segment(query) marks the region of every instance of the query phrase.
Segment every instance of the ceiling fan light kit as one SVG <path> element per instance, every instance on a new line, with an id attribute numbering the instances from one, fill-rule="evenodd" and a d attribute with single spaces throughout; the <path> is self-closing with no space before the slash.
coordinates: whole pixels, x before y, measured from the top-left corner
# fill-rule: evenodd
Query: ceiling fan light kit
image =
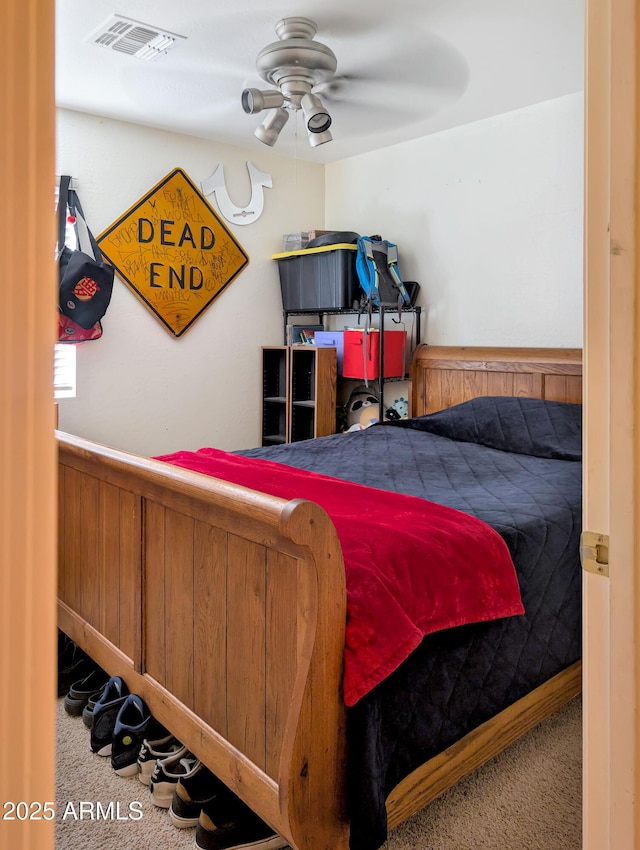
<path id="1" fill-rule="evenodd" d="M 261 78 L 273 85 L 276 89 L 264 90 L 253 88 L 244 89 L 241 96 L 242 109 L 248 114 L 254 114 L 265 110 L 272 110 L 255 132 L 256 138 L 272 147 L 288 117 L 288 111 L 303 111 L 310 145 L 315 147 L 333 139 L 329 130 L 332 119 L 319 97 L 313 93 L 314 87 L 329 80 L 335 75 L 337 64 L 336 55 L 325 45 L 312 39 L 318 29 L 314 22 L 306 18 L 295 17 L 281 19 L 275 27 L 279 40 L 268 45 L 257 55 L 256 68 Z"/>
<path id="2" fill-rule="evenodd" d="M 308 92 L 301 99 L 301 105 L 305 118 L 307 128 L 310 133 L 321 134 L 328 130 L 332 122 L 330 115 L 318 97 Z"/>
<path id="3" fill-rule="evenodd" d="M 289 117 L 289 111 L 282 107 L 270 112 L 256 129 L 254 135 L 266 145 L 273 146 L 277 140 L 282 129 L 286 123 Z"/>
<path id="4" fill-rule="evenodd" d="M 284 104 L 284 97 L 281 92 L 272 90 L 263 91 L 253 88 L 248 88 L 243 91 L 241 100 L 243 109 L 247 114 L 255 114 L 265 109 L 274 108 L 281 108 Z"/>
<path id="5" fill-rule="evenodd" d="M 314 148 L 320 145 L 332 140 L 332 134 L 328 131 L 321 133 L 317 133 L 309 134 L 309 142 L 310 146 Z"/>

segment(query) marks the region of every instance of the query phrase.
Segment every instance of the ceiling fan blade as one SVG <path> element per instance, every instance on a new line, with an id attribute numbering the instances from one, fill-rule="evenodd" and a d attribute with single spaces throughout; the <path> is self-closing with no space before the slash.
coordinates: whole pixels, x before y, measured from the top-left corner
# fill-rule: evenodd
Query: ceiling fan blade
<path id="1" fill-rule="evenodd" d="M 360 78 L 345 77 L 334 86 L 331 81 L 324 87 L 318 87 L 313 91 L 333 110 L 336 106 L 347 108 L 382 109 L 389 113 L 394 112 L 409 116 L 417 112 L 421 113 L 423 117 L 458 99 L 464 89 L 436 82 L 425 82 L 419 85 L 411 85 Z"/>
<path id="2" fill-rule="evenodd" d="M 332 118 L 331 130 L 334 136 L 338 135 L 343 124 L 352 126 L 356 122 L 362 134 L 378 131 L 381 123 L 381 110 L 363 103 L 344 103 L 332 102 L 329 111 Z M 394 124 L 398 122 L 410 123 L 416 120 L 415 112 L 398 104 L 384 107 L 384 121 L 390 124 Z"/>
<path id="3" fill-rule="evenodd" d="M 353 50 L 345 51 L 345 61 L 339 59 L 337 76 L 313 90 L 328 100 L 375 105 L 391 108 L 397 102 L 413 102 L 417 108 L 438 108 L 445 103 L 454 101 L 466 90 L 469 78 L 469 69 L 465 58 L 449 43 L 435 34 L 422 31 L 413 35 L 409 41 L 400 42 L 397 50 L 389 53 L 387 42 L 385 49 L 378 36 L 368 39 L 366 45 L 360 45 L 360 56 L 355 55 Z M 365 47 L 367 56 L 362 55 Z"/>
<path id="4" fill-rule="evenodd" d="M 135 67 L 128 67 L 122 74 L 122 82 L 130 99 L 145 108 L 154 110 L 171 108 L 174 103 L 193 111 L 201 112 L 224 103 L 234 103 L 240 108 L 240 89 L 236 80 L 231 76 L 221 76 L 205 74 L 198 70 L 183 71 L 178 75 L 171 69 L 142 64 Z"/>

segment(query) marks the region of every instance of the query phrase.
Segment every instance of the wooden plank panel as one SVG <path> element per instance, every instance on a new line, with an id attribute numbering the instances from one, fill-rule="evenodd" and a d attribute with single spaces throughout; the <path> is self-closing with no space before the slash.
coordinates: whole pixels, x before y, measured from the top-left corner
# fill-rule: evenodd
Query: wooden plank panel
<path id="1" fill-rule="evenodd" d="M 488 374 L 483 372 L 475 371 L 469 372 L 462 372 L 463 401 L 483 395 L 488 395 Z"/>
<path id="2" fill-rule="evenodd" d="M 509 396 L 514 395 L 514 374 L 505 372 L 487 372 L 487 394 L 493 396 Z"/>
<path id="3" fill-rule="evenodd" d="M 65 564 L 66 558 L 65 533 L 65 510 L 66 506 L 65 493 L 65 485 L 66 467 L 59 465 L 58 472 L 58 537 L 57 546 L 58 568 L 58 598 L 66 600 L 66 568 Z"/>
<path id="4" fill-rule="evenodd" d="M 243 751 L 261 768 L 265 768 L 265 576 L 265 548 L 230 534 L 228 543 L 229 553 L 228 587 L 227 591 L 228 607 L 227 644 L 228 740 Z"/>
<path id="5" fill-rule="evenodd" d="M 98 579 L 100 590 L 100 610 L 101 631 L 107 639 L 117 644 L 120 631 L 120 497 L 118 488 L 101 481 L 100 488 L 99 523 L 102 530 L 98 557 L 100 564 Z"/>
<path id="6" fill-rule="evenodd" d="M 412 415 L 416 416 L 425 414 L 427 407 L 427 370 L 416 364 L 413 371 L 412 398 Z"/>
<path id="7" fill-rule="evenodd" d="M 464 392 L 463 372 L 454 370 L 441 370 L 441 382 L 442 400 L 445 406 L 449 407 L 465 401 Z"/>
<path id="8" fill-rule="evenodd" d="M 145 541 L 144 564 L 144 669 L 154 678 L 164 685 L 166 681 L 165 624 L 165 551 L 165 509 L 154 502 L 147 500 L 144 506 Z"/>
<path id="9" fill-rule="evenodd" d="M 582 377 L 576 376 L 567 376 L 566 381 L 566 401 L 572 403 L 582 403 L 583 397 L 583 382 Z"/>
<path id="10" fill-rule="evenodd" d="M 141 537 L 140 498 L 130 493 L 120 490 L 120 523 L 121 533 L 119 547 L 120 584 L 119 588 L 120 628 L 119 646 L 126 655 L 133 660 L 137 668 L 141 662 Z"/>
<path id="11" fill-rule="evenodd" d="M 566 380 L 564 376 L 551 375 L 546 375 L 544 382 L 544 398 L 555 401 L 565 401 L 566 399 L 567 391 Z"/>
<path id="12" fill-rule="evenodd" d="M 227 535 L 222 530 L 196 521 L 194 543 L 194 710 L 206 722 L 223 735 L 227 735 L 226 660 L 227 655 L 226 630 L 227 625 L 226 608 L 227 584 Z"/>
<path id="13" fill-rule="evenodd" d="M 441 375 L 439 371 L 428 369 L 424 370 L 424 384 L 425 414 L 443 408 L 443 393 Z"/>
<path id="14" fill-rule="evenodd" d="M 99 517 L 99 483 L 97 479 L 89 476 L 83 476 L 81 484 L 81 512 L 80 543 L 80 571 L 81 583 L 79 588 L 81 603 L 79 611 L 88 623 L 99 629 L 100 625 L 100 601 L 95 591 L 96 587 L 100 587 L 99 578 L 100 565 L 99 560 L 99 538 L 100 532 Z"/>
<path id="15" fill-rule="evenodd" d="M 314 421 L 314 436 L 318 437 L 336 433 L 336 417 L 335 413 L 336 403 L 337 368 L 336 364 L 337 360 L 336 350 L 332 348 L 318 348 L 313 351 L 315 358 L 315 398 Z"/>
<path id="16" fill-rule="evenodd" d="M 194 571 L 194 519 L 167 509 L 165 516 L 165 606 L 164 610 L 166 634 L 166 687 L 190 708 L 194 707 L 193 670 L 194 658 L 193 635 Z"/>
<path id="17" fill-rule="evenodd" d="M 581 377 L 571 376 L 545 375 L 544 391 L 546 399 L 565 402 L 580 403 L 582 400 L 582 381 Z"/>
<path id="18" fill-rule="evenodd" d="M 65 518 L 64 535 L 66 556 L 64 560 L 65 578 L 65 596 L 64 600 L 72 609 L 77 610 L 80 604 L 79 593 L 80 585 L 80 520 L 81 511 L 80 492 L 80 474 L 71 469 L 66 469 L 65 478 Z"/>
<path id="19" fill-rule="evenodd" d="M 520 397 L 539 398 L 543 398 L 543 375 L 539 373 L 528 373 L 520 374 L 518 373 L 513 375 L 513 395 Z"/>
<path id="20" fill-rule="evenodd" d="M 267 554 L 266 589 L 266 772 L 274 778 L 278 778 L 279 758 L 283 740 L 286 719 L 293 687 L 298 653 L 297 640 L 297 610 L 298 606 L 297 581 L 298 569 L 297 560 L 270 550 Z"/>

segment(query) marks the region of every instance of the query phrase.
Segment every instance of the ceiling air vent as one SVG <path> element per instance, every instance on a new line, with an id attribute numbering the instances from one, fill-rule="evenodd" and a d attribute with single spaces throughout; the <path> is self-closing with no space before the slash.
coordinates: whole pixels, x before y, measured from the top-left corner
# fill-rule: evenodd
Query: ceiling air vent
<path id="1" fill-rule="evenodd" d="M 148 61 L 165 54 L 187 37 L 159 29 L 152 25 L 145 24 L 125 17 L 113 15 L 86 39 L 103 48 L 109 49 L 139 58 Z"/>

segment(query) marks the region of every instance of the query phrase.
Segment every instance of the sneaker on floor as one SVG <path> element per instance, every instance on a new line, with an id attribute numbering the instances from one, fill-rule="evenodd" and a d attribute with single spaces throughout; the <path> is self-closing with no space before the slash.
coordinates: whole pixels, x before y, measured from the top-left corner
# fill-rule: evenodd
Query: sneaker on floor
<path id="1" fill-rule="evenodd" d="M 111 756 L 113 733 L 118 713 L 129 693 L 128 687 L 121 677 L 115 676 L 109 679 L 99 700 L 95 703 L 90 738 L 90 746 L 92 751 L 103 757 Z"/>
<path id="2" fill-rule="evenodd" d="M 87 656 L 78 646 L 75 642 L 64 633 L 59 630 L 58 635 L 57 664 L 57 670 L 59 672 L 69 666 L 73 661 L 81 656 Z"/>
<path id="3" fill-rule="evenodd" d="M 147 734 L 154 738 L 165 737 L 169 731 L 154 718 L 145 702 L 137 694 L 129 694 L 118 711 L 113 732 L 111 755 L 111 765 L 116 774 L 120 776 L 135 776 L 138 772 L 138 756 L 144 739 Z"/>
<path id="4" fill-rule="evenodd" d="M 188 828 L 197 826 L 201 810 L 205 804 L 209 803 L 217 796 L 228 796 L 232 794 L 220 779 L 211 772 L 201 761 L 194 768 L 189 774 L 179 778 L 174 790 L 169 812 L 170 819 L 173 825 L 179 828 Z"/>
<path id="5" fill-rule="evenodd" d="M 90 696 L 82 711 L 82 716 L 83 722 L 90 730 L 93 724 L 93 714 L 96 703 L 100 700 L 104 693 L 106 687 L 106 683 L 104 686 Z"/>
<path id="6" fill-rule="evenodd" d="M 59 662 L 68 644 L 73 643 L 69 637 L 63 632 L 58 628 L 57 633 L 57 647 L 58 662 Z"/>
<path id="7" fill-rule="evenodd" d="M 168 758 L 184 748 L 181 742 L 170 734 L 166 736 L 158 739 L 152 740 L 148 738 L 144 739 L 137 758 L 138 768 L 138 779 L 144 784 L 148 786 L 157 761 Z"/>
<path id="8" fill-rule="evenodd" d="M 199 762 L 186 748 L 164 759 L 157 761 L 151 776 L 149 787 L 153 803 L 158 807 L 168 809 L 171 804 L 174 790 L 179 779 L 186 776 L 195 769 Z"/>
<path id="9" fill-rule="evenodd" d="M 226 822 L 220 822 L 221 812 L 220 807 L 207 805 L 202 809 L 196 829 L 195 846 L 200 850 L 274 850 L 288 846 L 288 842 L 278 834 L 245 805 L 241 803 L 243 812 L 238 813 L 234 806 L 234 819 Z M 216 817 L 217 821 L 212 820 L 212 814 Z"/>
<path id="10" fill-rule="evenodd" d="M 90 697 L 105 685 L 109 678 L 109 676 L 102 668 L 96 667 L 88 675 L 72 684 L 64 700 L 64 708 L 66 712 L 72 716 L 80 716 Z"/>
<path id="11" fill-rule="evenodd" d="M 89 675 L 97 666 L 92 660 L 78 645 L 70 640 L 65 646 L 61 654 L 58 658 L 57 685 L 58 693 L 58 697 L 64 697 L 68 692 L 72 684 Z"/>

